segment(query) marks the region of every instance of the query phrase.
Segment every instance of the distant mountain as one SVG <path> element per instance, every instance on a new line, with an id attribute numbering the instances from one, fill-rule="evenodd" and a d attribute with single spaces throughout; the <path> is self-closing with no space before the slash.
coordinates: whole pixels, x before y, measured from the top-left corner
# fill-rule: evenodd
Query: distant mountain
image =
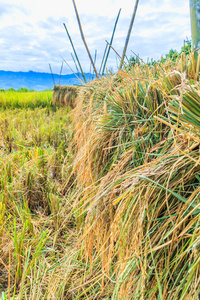
<path id="1" fill-rule="evenodd" d="M 48 73 L 43 73 L 31 71 L 27 72 L 20 72 L 4 71 L 0 71 L 0 89 L 7 89 L 11 88 L 18 89 L 23 87 L 40 91 L 48 89 L 52 89 L 54 85 L 52 77 L 52 74 Z M 68 74 L 66 75 L 62 75 L 60 80 L 60 84 L 63 85 L 69 85 L 80 84 L 80 82 L 74 74 Z M 55 82 L 55 84 L 59 84 L 59 80 L 60 76 L 59 74 L 53 74 Z M 86 73 L 85 76 L 88 81 L 90 74 Z"/>

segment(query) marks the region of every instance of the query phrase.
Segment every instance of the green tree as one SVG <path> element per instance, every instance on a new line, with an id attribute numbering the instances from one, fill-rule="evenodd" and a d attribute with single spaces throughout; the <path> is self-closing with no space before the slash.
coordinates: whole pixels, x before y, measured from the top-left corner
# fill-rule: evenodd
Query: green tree
<path id="1" fill-rule="evenodd" d="M 166 53 L 166 58 L 170 58 L 172 61 L 176 61 L 179 56 L 179 53 L 175 50 L 171 49 L 167 55 Z"/>

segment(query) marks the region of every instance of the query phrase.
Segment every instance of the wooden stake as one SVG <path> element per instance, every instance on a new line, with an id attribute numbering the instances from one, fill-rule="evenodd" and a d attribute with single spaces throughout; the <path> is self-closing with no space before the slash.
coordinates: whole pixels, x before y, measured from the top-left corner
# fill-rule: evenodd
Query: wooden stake
<path id="1" fill-rule="evenodd" d="M 138 5 L 139 1 L 140 0 L 136 0 L 136 1 L 133 13 L 130 24 L 128 32 L 125 43 L 123 52 L 120 64 L 119 69 L 121 69 L 123 64 L 126 53 L 127 47 L 129 42 L 130 36 L 134 21 Z"/>
<path id="2" fill-rule="evenodd" d="M 111 39 L 107 53 L 103 68 L 102 73 L 103 76 L 105 69 L 107 61 L 110 51 L 114 37 L 114 36 L 116 29 L 116 28 L 118 21 L 121 11 L 121 7 L 120 9 L 117 16 L 114 27 Z"/>
<path id="3" fill-rule="evenodd" d="M 77 78 L 83 85 L 84 83 L 76 74 L 70 66 L 62 56 L 61 57 L 66 64 Z"/>
<path id="4" fill-rule="evenodd" d="M 111 46 L 107 40 L 105 40 L 108 45 L 110 45 L 110 46 L 115 53 L 116 53 L 118 57 L 122 60 L 122 58 L 115 49 Z M 127 65 L 123 60 L 122 63 L 122 64 L 126 64 Z"/>
<path id="5" fill-rule="evenodd" d="M 80 76 L 80 72 L 77 65 L 74 57 L 72 53 L 71 52 L 71 56 L 74 62 L 78 76 Z"/>
<path id="6" fill-rule="evenodd" d="M 86 42 L 83 32 L 79 16 L 77 8 L 75 2 L 75 0 L 72 0 L 74 7 L 78 23 L 81 35 L 83 41 L 89 57 L 93 67 L 95 73 L 97 78 L 99 78 L 95 65 L 92 58 Z"/>
<path id="7" fill-rule="evenodd" d="M 63 60 L 62 63 L 60 73 L 59 80 L 59 84 L 60 86 L 60 82 L 63 68 Z"/>
<path id="8" fill-rule="evenodd" d="M 65 23 L 63 23 L 65 29 L 67 34 L 73 50 L 75 56 L 77 61 L 82 74 L 83 78 L 86 84 L 86 81 L 87 83 L 85 76 L 81 65 L 77 54 L 72 40 L 68 30 Z"/>
<path id="9" fill-rule="evenodd" d="M 49 66 L 51 73 L 54 85 L 55 85 L 55 83 L 54 76 L 52 71 L 51 64 L 49 62 Z"/>
<path id="10" fill-rule="evenodd" d="M 107 50 L 108 47 L 108 43 L 106 43 L 106 45 L 103 56 L 101 64 L 99 71 L 99 75 L 101 72 L 101 70 L 103 66 L 104 61 Z"/>

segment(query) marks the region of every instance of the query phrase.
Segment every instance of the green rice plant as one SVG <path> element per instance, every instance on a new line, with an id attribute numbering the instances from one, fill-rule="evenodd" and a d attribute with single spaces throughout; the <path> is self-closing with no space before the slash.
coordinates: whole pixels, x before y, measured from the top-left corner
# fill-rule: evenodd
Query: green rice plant
<path id="1" fill-rule="evenodd" d="M 5 108 L 3 109 L 9 108 L 13 109 L 18 108 L 29 108 L 33 109 L 39 107 L 46 107 L 51 108 L 52 106 L 52 91 L 46 91 L 40 92 L 32 91 L 24 93 L 23 91 L 11 91 L 7 90 L 9 91 L 1 91 L 0 94 L 0 107 Z"/>

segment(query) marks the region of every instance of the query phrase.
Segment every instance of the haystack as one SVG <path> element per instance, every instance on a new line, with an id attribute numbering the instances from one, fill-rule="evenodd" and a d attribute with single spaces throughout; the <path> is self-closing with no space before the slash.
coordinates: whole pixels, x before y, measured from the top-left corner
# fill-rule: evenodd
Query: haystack
<path id="1" fill-rule="evenodd" d="M 73 112 L 75 129 L 74 142 L 77 150 L 74 161 L 74 172 L 77 177 L 78 189 L 73 207 L 77 212 L 77 224 L 83 233 L 80 241 L 81 245 L 82 261 L 87 262 L 90 276 L 79 283 L 77 289 L 82 284 L 88 292 L 87 297 L 91 300 L 91 277 L 99 279 L 93 285 L 97 299 L 162 299 L 170 300 L 199 299 L 200 287 L 200 249 L 199 245 L 200 235 L 199 227 L 200 213 L 200 160 L 199 155 L 200 129 L 200 84 L 189 74 L 182 72 L 181 61 L 169 68 L 169 63 L 155 66 L 141 65 L 120 72 L 112 77 L 106 77 L 82 88 L 77 98 L 77 105 Z"/>
<path id="2" fill-rule="evenodd" d="M 53 91 L 53 104 L 57 104 L 61 106 L 69 106 L 73 108 L 75 107 L 75 100 L 77 96 L 77 93 L 78 87 L 74 86 L 67 86 L 55 85 Z"/>

